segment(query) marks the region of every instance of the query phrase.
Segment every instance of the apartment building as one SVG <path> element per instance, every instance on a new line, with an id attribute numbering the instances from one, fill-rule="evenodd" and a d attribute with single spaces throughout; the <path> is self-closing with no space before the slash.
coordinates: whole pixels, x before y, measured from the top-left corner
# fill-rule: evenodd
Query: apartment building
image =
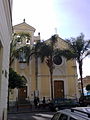
<path id="1" fill-rule="evenodd" d="M 9 66 L 9 58 L 10 48 L 10 44 L 12 33 L 12 17 L 11 12 L 12 0 L 0 0 L 0 120 L 6 120 L 7 118 L 7 104 L 8 88 L 8 82 Z"/>

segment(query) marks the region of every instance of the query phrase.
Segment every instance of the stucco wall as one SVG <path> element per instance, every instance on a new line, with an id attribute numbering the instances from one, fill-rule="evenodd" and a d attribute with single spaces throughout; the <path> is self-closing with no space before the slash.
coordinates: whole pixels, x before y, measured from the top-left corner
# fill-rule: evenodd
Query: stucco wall
<path id="1" fill-rule="evenodd" d="M 1 82 L 0 87 L 0 120 L 2 120 L 2 118 L 7 119 L 7 104 L 8 88 L 8 82 L 9 66 L 9 59 L 10 47 L 11 33 L 12 29 L 11 31 L 12 26 L 11 25 L 11 18 L 9 6 L 8 0 L 0 0 L 0 41 L 2 46 L 0 48 L 0 60 L 2 60 L 2 62 L 0 62 L 0 76 L 1 74 L 0 80 L 0 84 Z"/>

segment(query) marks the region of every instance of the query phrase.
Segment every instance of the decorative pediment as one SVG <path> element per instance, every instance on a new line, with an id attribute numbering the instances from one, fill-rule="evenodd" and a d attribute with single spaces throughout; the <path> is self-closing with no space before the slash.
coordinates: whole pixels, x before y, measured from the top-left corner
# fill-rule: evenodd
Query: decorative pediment
<path id="1" fill-rule="evenodd" d="M 57 40 L 59 41 L 56 43 L 57 48 L 64 49 L 68 48 L 68 44 L 67 41 L 66 41 L 63 39 L 59 37 L 58 38 Z"/>
<path id="2" fill-rule="evenodd" d="M 68 42 L 61 38 L 57 35 L 57 42 L 55 44 L 55 48 L 65 49 L 68 48 Z M 45 41 L 48 43 L 50 43 L 50 39 L 49 39 Z"/>
<path id="3" fill-rule="evenodd" d="M 15 25 L 13 28 L 15 32 L 18 31 L 32 32 L 30 31 L 35 32 L 36 29 L 33 27 L 29 25 L 25 22 L 23 22 L 23 23 Z"/>

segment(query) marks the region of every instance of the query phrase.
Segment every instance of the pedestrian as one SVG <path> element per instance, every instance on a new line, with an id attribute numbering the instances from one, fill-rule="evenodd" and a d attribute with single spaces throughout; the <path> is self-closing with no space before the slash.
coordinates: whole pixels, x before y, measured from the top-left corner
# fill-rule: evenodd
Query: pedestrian
<path id="1" fill-rule="evenodd" d="M 43 103 L 43 107 L 45 107 L 46 101 L 44 96 L 42 102 Z"/>
<path id="2" fill-rule="evenodd" d="M 35 108 L 37 108 L 38 100 L 37 102 L 37 97 L 35 97 L 34 100 L 34 104 Z"/>
<path id="3" fill-rule="evenodd" d="M 37 106 L 39 109 L 40 102 L 39 97 L 37 97 Z"/>

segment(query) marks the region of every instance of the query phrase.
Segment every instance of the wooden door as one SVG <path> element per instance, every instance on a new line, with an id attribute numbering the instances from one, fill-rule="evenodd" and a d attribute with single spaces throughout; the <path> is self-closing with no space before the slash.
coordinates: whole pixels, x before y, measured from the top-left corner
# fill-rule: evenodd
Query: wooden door
<path id="1" fill-rule="evenodd" d="M 54 80 L 54 98 L 63 97 L 64 97 L 64 81 L 60 81 L 56 80 L 55 82 Z"/>
<path id="2" fill-rule="evenodd" d="M 21 100 L 25 100 L 25 99 L 27 96 L 27 86 L 25 86 L 23 87 L 18 89 L 18 99 Z"/>

